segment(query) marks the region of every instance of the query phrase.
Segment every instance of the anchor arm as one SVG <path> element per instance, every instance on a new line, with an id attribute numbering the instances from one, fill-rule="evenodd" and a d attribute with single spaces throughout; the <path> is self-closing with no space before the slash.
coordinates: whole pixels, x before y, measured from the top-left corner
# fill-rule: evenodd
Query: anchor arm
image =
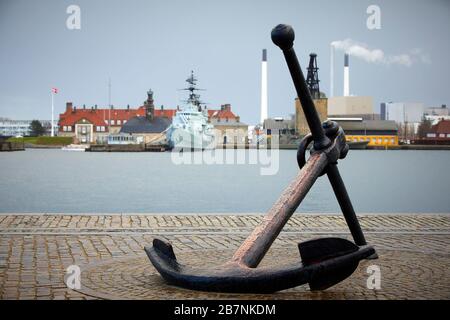
<path id="1" fill-rule="evenodd" d="M 330 164 L 327 168 L 327 175 L 330 182 L 334 191 L 336 197 L 343 213 L 345 219 L 356 244 L 360 246 L 367 244 L 363 233 L 358 220 L 355 213 L 353 206 L 349 197 L 347 191 L 336 164 Z"/>

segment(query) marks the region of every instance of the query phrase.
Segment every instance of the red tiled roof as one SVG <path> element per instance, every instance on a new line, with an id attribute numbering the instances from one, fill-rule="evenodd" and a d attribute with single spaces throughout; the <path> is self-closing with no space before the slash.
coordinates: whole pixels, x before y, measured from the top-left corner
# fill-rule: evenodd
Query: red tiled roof
<path id="1" fill-rule="evenodd" d="M 91 123 L 95 126 L 103 126 L 108 125 L 106 121 L 110 119 L 115 121 L 117 124 L 117 120 L 128 121 L 129 119 L 138 115 L 145 116 L 145 111 L 142 107 L 137 109 L 89 109 L 79 108 L 71 110 L 67 110 L 59 115 L 59 125 L 61 131 L 63 126 L 72 126 L 76 123 L 83 119 L 85 119 Z"/>
<path id="2" fill-rule="evenodd" d="M 76 108 L 68 109 L 63 113 L 60 114 L 59 119 L 59 124 L 60 130 L 63 130 L 63 126 L 73 126 L 84 118 L 95 126 L 107 126 L 107 122 L 109 119 L 114 120 L 117 125 L 117 120 L 121 120 L 122 124 L 125 119 L 127 121 L 136 116 L 145 116 L 145 106 L 141 106 L 136 109 L 108 109 Z M 237 119 L 236 115 L 228 108 L 217 110 L 207 110 L 209 118 L 222 119 Z M 154 114 L 157 117 L 165 117 L 172 119 L 178 109 L 155 109 Z"/>
<path id="3" fill-rule="evenodd" d="M 432 132 L 439 134 L 441 133 L 450 134 L 450 120 L 441 120 L 440 122 L 432 127 Z"/>
<path id="4" fill-rule="evenodd" d="M 208 116 L 211 118 L 215 118 L 224 119 L 228 118 L 229 119 L 235 119 L 236 117 L 236 115 L 230 110 L 224 109 L 226 110 L 208 110 Z"/>

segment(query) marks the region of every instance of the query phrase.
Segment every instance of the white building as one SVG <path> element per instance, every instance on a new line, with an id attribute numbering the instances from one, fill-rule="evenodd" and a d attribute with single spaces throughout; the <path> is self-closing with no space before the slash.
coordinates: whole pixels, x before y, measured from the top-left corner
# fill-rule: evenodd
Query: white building
<path id="1" fill-rule="evenodd" d="M 373 106 L 373 98 L 369 96 L 339 96 L 335 97 L 328 98 L 328 115 L 351 115 L 372 114 L 374 113 Z"/>
<path id="2" fill-rule="evenodd" d="M 424 117 L 427 120 L 431 121 L 431 125 L 435 125 L 441 121 L 442 120 L 450 120 L 450 115 L 435 115 L 425 114 Z"/>
<path id="3" fill-rule="evenodd" d="M 418 130 L 419 126 L 422 121 L 424 116 L 425 106 L 423 103 L 411 102 L 390 102 L 386 104 L 386 120 L 393 120 L 398 124 L 399 128 L 399 138 L 403 141 L 409 142 L 409 140 L 417 138 Z"/>
<path id="4" fill-rule="evenodd" d="M 450 111 L 445 104 L 440 107 L 431 107 L 426 109 L 425 111 L 425 115 L 436 116 L 450 116 Z"/>
<path id="5" fill-rule="evenodd" d="M 386 120 L 393 120 L 398 123 L 421 123 L 425 109 L 424 103 L 408 102 L 391 102 L 386 104 Z"/>
<path id="6" fill-rule="evenodd" d="M 0 135 L 5 136 L 28 136 L 31 134 L 30 127 L 32 120 L 15 120 L 0 118 Z M 50 120 L 40 120 L 41 123 L 46 130 L 46 134 L 50 135 L 51 129 Z M 57 129 L 57 121 L 54 121 L 54 126 L 56 132 Z"/>

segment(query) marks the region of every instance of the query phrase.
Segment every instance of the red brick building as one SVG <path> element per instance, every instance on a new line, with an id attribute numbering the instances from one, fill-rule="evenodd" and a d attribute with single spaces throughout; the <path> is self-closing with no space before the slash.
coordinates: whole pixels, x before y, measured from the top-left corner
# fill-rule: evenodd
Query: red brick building
<path id="1" fill-rule="evenodd" d="M 450 142 L 450 120 L 441 120 L 440 122 L 433 126 L 432 126 L 430 131 L 426 135 L 426 139 L 429 139 L 439 141 L 446 141 Z"/>
<path id="2" fill-rule="evenodd" d="M 429 125 L 423 124 L 418 129 L 423 132 L 419 135 L 423 137 L 411 141 L 412 144 L 433 145 L 450 145 L 450 120 L 446 120 L 442 119 L 435 125 L 429 127 Z"/>

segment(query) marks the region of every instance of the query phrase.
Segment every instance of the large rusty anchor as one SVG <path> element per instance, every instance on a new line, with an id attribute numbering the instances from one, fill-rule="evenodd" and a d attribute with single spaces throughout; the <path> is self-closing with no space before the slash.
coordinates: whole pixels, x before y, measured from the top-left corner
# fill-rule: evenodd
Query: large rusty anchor
<path id="1" fill-rule="evenodd" d="M 294 31 L 289 25 L 279 25 L 272 30 L 272 40 L 283 52 L 299 98 L 312 133 L 303 139 L 299 146 L 297 158 L 301 170 L 260 223 L 238 249 L 227 263 L 215 269 L 195 269 L 178 263 L 171 244 L 159 239 L 154 239 L 153 245 L 144 249 L 156 269 L 168 283 L 193 290 L 244 293 L 267 293 L 285 289 L 308 283 L 311 290 L 323 290 L 338 283 L 351 275 L 357 267 L 360 260 L 377 257 L 374 248 L 367 244 L 337 166 L 338 159 L 343 159 L 349 150 L 345 140 L 344 132 L 334 121 L 321 124 L 293 47 Z M 342 238 L 324 238 L 303 242 L 298 245 L 302 262 L 278 268 L 257 268 L 273 242 L 277 237 L 286 223 L 304 198 L 318 177 L 323 174 L 327 175 L 343 213 L 355 243 Z M 308 161 L 304 158 L 309 143 L 313 143 Z"/>

